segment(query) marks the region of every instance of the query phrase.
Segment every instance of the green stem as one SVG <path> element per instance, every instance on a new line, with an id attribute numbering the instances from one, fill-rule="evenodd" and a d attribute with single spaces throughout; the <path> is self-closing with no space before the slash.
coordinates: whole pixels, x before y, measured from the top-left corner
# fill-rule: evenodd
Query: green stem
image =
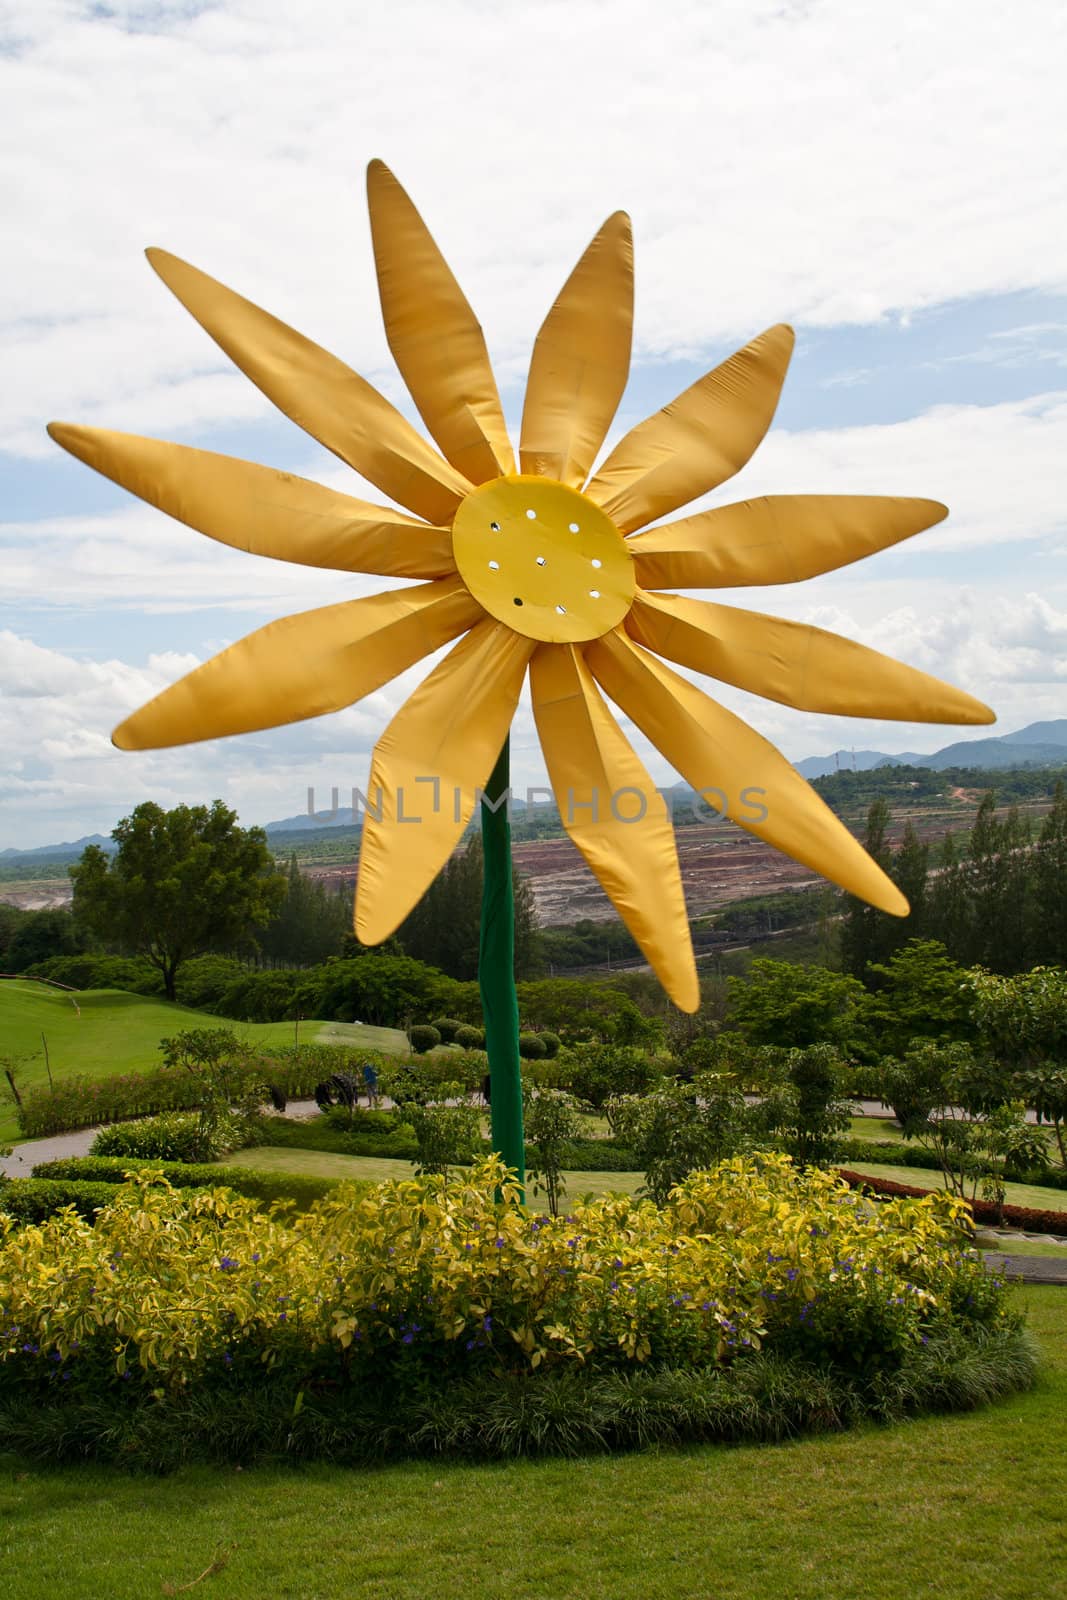
<path id="1" fill-rule="evenodd" d="M 507 1166 L 516 1170 L 520 1186 L 525 1181 L 522 1090 L 519 1050 L 519 1017 L 514 971 L 514 905 L 509 816 L 505 797 L 509 784 L 509 742 L 506 738 L 481 802 L 481 820 L 484 868 L 479 960 L 479 980 L 489 1060 L 492 1144 Z"/>

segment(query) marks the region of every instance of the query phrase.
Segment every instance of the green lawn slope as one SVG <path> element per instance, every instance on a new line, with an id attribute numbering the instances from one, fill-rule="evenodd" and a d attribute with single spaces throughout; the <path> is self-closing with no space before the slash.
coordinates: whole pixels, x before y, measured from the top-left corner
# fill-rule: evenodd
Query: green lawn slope
<path id="1" fill-rule="evenodd" d="M 43 1033 L 55 1081 L 74 1075 L 100 1076 L 153 1069 L 160 1065 L 159 1040 L 186 1029 L 198 1027 L 228 1027 L 254 1045 L 293 1044 L 293 1022 L 257 1024 L 233 1022 L 161 999 L 115 990 L 61 991 L 27 979 L 0 981 L 0 1057 L 17 1060 L 17 1082 L 21 1090 L 47 1085 Z M 300 1022 L 300 1039 L 305 1042 L 326 1042 L 404 1054 L 408 1047 L 401 1030 L 309 1020 Z M 4 1080 L 0 1079 L 0 1141 L 18 1138 L 18 1127 Z"/>

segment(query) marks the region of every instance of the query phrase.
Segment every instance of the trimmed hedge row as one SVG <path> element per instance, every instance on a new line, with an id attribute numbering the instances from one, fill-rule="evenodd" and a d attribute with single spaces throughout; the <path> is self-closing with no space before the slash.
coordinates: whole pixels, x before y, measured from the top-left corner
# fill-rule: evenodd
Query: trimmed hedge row
<path id="1" fill-rule="evenodd" d="M 1067 1213 L 1005 1204 L 1002 1209 L 990 1202 L 977 1200 L 968 1203 L 975 1221 L 995 1225 L 1003 1222 L 1025 1230 L 1067 1236 Z M 872 1177 L 839 1168 L 837 1173 L 852 1187 L 890 1198 L 922 1198 L 935 1191 L 898 1183 L 881 1177 Z"/>
<path id="2" fill-rule="evenodd" d="M 88 1156 L 60 1159 L 38 1164 L 33 1169 L 33 1179 L 72 1180 L 115 1186 L 124 1183 L 129 1172 L 160 1171 L 162 1179 L 175 1188 L 207 1188 L 226 1187 L 244 1195 L 269 1203 L 278 1200 L 293 1200 L 299 1210 L 307 1209 L 314 1201 L 324 1198 L 340 1180 L 317 1176 L 267 1172 L 235 1165 L 200 1163 L 163 1162 L 125 1157 Z"/>
<path id="3" fill-rule="evenodd" d="M 412 1128 L 404 1123 L 388 1128 L 387 1121 L 391 1114 L 360 1111 L 351 1130 L 330 1117 L 308 1121 L 276 1117 L 266 1119 L 259 1130 L 259 1142 L 266 1146 L 386 1159 L 416 1160 L 417 1146 Z M 565 1166 L 570 1171 L 630 1172 L 639 1169 L 634 1153 L 610 1140 L 573 1140 Z M 528 1146 L 526 1152 L 527 1166 L 535 1165 L 533 1149 Z M 490 1141 L 482 1140 L 479 1147 L 485 1155 L 491 1152 Z M 378 1119 L 378 1126 L 368 1126 L 372 1119 Z"/>
<path id="4" fill-rule="evenodd" d="M 79 1215 L 92 1223 L 96 1212 L 112 1202 L 116 1191 L 110 1183 L 32 1177 L 13 1179 L 0 1185 L 0 1213 L 5 1213 L 22 1225 L 42 1222 L 71 1205 Z"/>
<path id="5" fill-rule="evenodd" d="M 203 1096 L 203 1087 L 195 1075 L 176 1069 L 156 1068 L 148 1071 L 97 1078 L 74 1076 L 62 1080 L 54 1089 L 34 1089 L 24 1094 L 17 1115 L 23 1138 L 38 1138 L 99 1124 L 129 1120 L 168 1111 L 196 1109 Z M 287 1099 L 311 1097 L 317 1084 L 338 1071 L 360 1071 L 369 1062 L 379 1071 L 395 1067 L 406 1058 L 394 1058 L 372 1050 L 352 1051 L 345 1046 L 313 1045 L 280 1047 L 258 1061 L 251 1075 Z"/>

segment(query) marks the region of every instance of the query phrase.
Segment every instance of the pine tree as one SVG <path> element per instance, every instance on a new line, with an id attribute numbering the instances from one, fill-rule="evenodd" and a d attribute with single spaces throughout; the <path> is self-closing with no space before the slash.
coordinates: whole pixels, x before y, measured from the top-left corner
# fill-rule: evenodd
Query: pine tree
<path id="1" fill-rule="evenodd" d="M 844 971 L 863 981 L 871 963 L 886 960 L 894 947 L 891 925 L 895 920 L 854 896 L 846 894 L 841 939 L 841 963 Z M 868 812 L 864 843 L 867 852 L 884 870 L 889 871 L 892 863 L 892 852 L 886 838 L 890 815 L 886 801 L 880 797 L 871 804 Z"/>
<path id="2" fill-rule="evenodd" d="M 483 866 L 481 837 L 474 833 L 463 848 L 455 853 L 400 927 L 396 937 L 405 953 L 463 981 L 477 977 L 479 951 Z M 518 978 L 534 975 L 539 969 L 540 959 L 536 909 L 528 880 L 513 868 L 513 885 L 515 904 L 515 967 Z"/>
<path id="3" fill-rule="evenodd" d="M 1067 790 L 1062 782 L 1057 782 L 1052 808 L 1044 820 L 1034 854 L 1032 878 L 1033 891 L 1030 952 L 1031 964 L 1067 966 Z"/>

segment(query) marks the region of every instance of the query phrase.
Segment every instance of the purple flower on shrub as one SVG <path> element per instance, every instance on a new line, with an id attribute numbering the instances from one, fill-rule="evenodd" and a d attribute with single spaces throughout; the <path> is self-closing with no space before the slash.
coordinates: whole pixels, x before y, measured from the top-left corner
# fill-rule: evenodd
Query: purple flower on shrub
<path id="1" fill-rule="evenodd" d="M 229 1271 L 237 1269 L 239 1264 L 236 1260 L 227 1256 L 223 1256 L 219 1261 L 219 1271 Z"/>
<path id="2" fill-rule="evenodd" d="M 410 1345 L 414 1339 L 414 1331 L 409 1331 L 403 1335 L 402 1342 L 406 1345 Z"/>

